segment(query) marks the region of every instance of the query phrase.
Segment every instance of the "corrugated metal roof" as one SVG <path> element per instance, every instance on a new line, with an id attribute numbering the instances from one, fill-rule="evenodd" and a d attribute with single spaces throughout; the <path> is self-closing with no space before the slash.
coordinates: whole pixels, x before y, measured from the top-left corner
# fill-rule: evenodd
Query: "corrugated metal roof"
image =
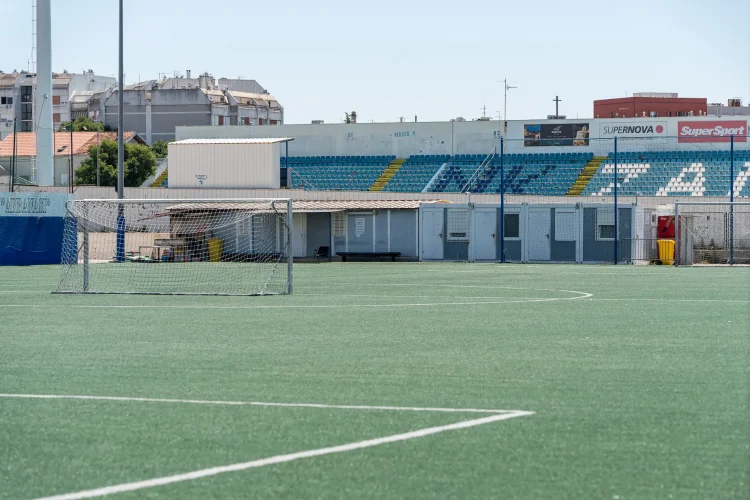
<path id="1" fill-rule="evenodd" d="M 170 143 L 170 145 L 210 144 L 271 144 L 292 141 L 295 139 L 287 136 L 286 138 L 235 138 L 219 139 L 221 138 L 213 139 L 187 139 Z"/>
<path id="2" fill-rule="evenodd" d="M 445 200 L 354 200 L 350 201 L 293 201 L 293 212 L 331 212 L 349 210 L 359 210 L 418 209 L 420 204 L 439 203 L 451 203 Z M 236 210 L 258 207 L 259 203 L 248 202 L 246 205 L 240 202 L 226 203 L 217 202 L 213 203 L 201 203 L 197 199 L 195 203 L 181 203 L 168 207 L 167 210 L 175 211 Z"/>

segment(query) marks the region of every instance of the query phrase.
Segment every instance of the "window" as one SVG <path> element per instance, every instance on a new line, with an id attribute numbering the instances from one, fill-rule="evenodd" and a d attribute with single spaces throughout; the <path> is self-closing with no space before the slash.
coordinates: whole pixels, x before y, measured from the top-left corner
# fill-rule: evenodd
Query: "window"
<path id="1" fill-rule="evenodd" d="M 516 213 L 505 213 L 504 216 L 504 238 L 520 238 L 520 214 Z"/>
<path id="2" fill-rule="evenodd" d="M 258 118 L 258 125 L 263 125 L 263 120 L 262 118 Z"/>
<path id="3" fill-rule="evenodd" d="M 61 117 L 60 113 L 53 113 L 53 122 L 56 123 L 60 123 L 61 119 Z"/>
<path id="4" fill-rule="evenodd" d="M 470 212 L 468 208 L 449 208 L 447 212 L 447 241 L 452 242 L 469 242 Z"/>
<path id="5" fill-rule="evenodd" d="M 596 239 L 599 241 L 613 240 L 615 235 L 614 216 L 614 209 L 610 208 L 596 208 Z"/>
<path id="6" fill-rule="evenodd" d="M 346 218 L 346 212 L 333 212 L 332 215 L 332 227 L 333 237 L 341 237 L 345 238 L 347 233 Z"/>
<path id="7" fill-rule="evenodd" d="M 224 124 L 224 116 L 218 116 L 218 124 L 219 126 L 223 126 Z"/>
<path id="8" fill-rule="evenodd" d="M 60 105 L 61 103 L 61 97 L 57 95 L 54 95 L 52 98 L 52 104 L 55 105 Z"/>
<path id="9" fill-rule="evenodd" d="M 1 97 L 0 100 L 0 104 L 5 105 L 9 105 L 13 104 L 13 98 L 11 97 Z"/>

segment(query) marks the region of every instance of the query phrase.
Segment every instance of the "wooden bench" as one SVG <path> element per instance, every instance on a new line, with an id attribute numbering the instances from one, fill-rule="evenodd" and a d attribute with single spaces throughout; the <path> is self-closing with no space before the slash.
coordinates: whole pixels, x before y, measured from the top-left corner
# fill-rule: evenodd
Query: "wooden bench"
<path id="1" fill-rule="evenodd" d="M 348 257 L 367 257 L 371 258 L 382 257 L 389 257 L 393 263 L 397 259 L 395 258 L 401 255 L 401 252 L 336 252 L 336 254 L 342 258 L 342 262 L 346 262 Z"/>

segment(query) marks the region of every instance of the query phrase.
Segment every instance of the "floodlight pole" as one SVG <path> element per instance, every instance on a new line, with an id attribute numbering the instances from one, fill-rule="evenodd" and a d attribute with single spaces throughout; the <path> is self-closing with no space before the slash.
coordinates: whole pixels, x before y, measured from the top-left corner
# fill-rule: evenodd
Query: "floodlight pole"
<path id="1" fill-rule="evenodd" d="M 293 239 L 294 235 L 293 230 L 293 202 L 291 198 L 288 200 L 287 211 L 287 262 L 288 274 L 287 278 L 288 282 L 288 294 L 293 294 Z"/>
<path id="2" fill-rule="evenodd" d="M 614 265 L 618 265 L 618 178 L 617 174 L 618 162 L 617 156 L 618 150 L 617 137 L 614 137 L 614 202 L 614 235 L 613 233 L 614 241 Z"/>
<path id="3" fill-rule="evenodd" d="M 118 85 L 118 129 L 117 133 L 118 145 L 118 176 L 117 183 L 119 199 L 124 199 L 124 143 L 123 138 L 124 116 L 123 108 L 124 102 L 124 84 L 123 80 L 124 76 L 123 61 L 123 0 L 119 0 L 119 52 Z"/>
<path id="4" fill-rule="evenodd" d="M 500 186 L 501 190 L 500 197 L 500 228 L 499 232 L 500 248 L 500 262 L 504 264 L 505 260 L 504 225 L 505 207 L 504 162 L 504 139 L 501 135 L 500 142 Z"/>
<path id="5" fill-rule="evenodd" d="M 507 80 L 506 78 L 503 82 L 504 84 L 504 106 L 503 119 L 507 124 L 507 92 L 509 89 L 513 89 L 517 88 L 516 86 L 512 86 L 508 85 Z"/>
<path id="6" fill-rule="evenodd" d="M 734 135 L 730 135 L 730 203 L 729 226 L 729 233 L 730 265 L 734 265 L 734 193 L 735 189 L 734 182 Z"/>
<path id="7" fill-rule="evenodd" d="M 118 166 L 117 187 L 118 199 L 124 199 L 124 143 L 123 139 L 124 117 L 123 107 L 124 103 L 124 92 L 123 47 L 123 0 L 119 0 L 119 41 L 118 56 L 119 60 L 118 69 L 118 128 L 117 132 L 118 144 Z M 121 202 L 118 206 L 116 248 L 116 262 L 123 262 L 125 255 L 125 224 L 124 207 Z"/>

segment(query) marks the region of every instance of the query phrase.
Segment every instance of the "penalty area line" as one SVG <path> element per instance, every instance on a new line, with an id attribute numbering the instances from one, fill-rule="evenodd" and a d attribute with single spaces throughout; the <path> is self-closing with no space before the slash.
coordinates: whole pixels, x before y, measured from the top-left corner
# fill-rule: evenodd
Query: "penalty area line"
<path id="1" fill-rule="evenodd" d="M 414 431 L 340 445 L 275 456 L 252 461 L 203 469 L 185 473 L 146 480 L 133 482 L 42 498 L 37 500 L 77 500 L 140 490 L 203 478 L 231 472 L 235 472 L 309 458 L 358 450 L 396 442 L 411 440 L 449 431 L 469 428 L 518 417 L 533 415 L 533 412 L 523 411 L 516 411 L 511 413 L 497 414 L 480 418 L 462 421 L 457 423 L 421 429 Z"/>

